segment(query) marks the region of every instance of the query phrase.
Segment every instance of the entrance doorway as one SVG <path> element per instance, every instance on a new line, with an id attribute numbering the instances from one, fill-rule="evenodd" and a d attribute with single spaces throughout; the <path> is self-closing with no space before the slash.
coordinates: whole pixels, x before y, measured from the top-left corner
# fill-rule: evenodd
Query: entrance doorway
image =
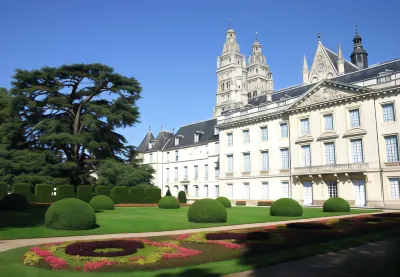
<path id="1" fill-rule="evenodd" d="M 366 205 L 365 186 L 365 181 L 361 179 L 362 180 L 353 180 L 353 184 L 355 193 L 355 205 L 358 206 L 364 206 Z"/>
<path id="2" fill-rule="evenodd" d="M 303 194 L 304 200 L 304 205 L 312 205 L 313 200 L 312 191 L 312 182 L 310 181 L 305 181 L 303 184 L 303 188 L 304 196 Z"/>

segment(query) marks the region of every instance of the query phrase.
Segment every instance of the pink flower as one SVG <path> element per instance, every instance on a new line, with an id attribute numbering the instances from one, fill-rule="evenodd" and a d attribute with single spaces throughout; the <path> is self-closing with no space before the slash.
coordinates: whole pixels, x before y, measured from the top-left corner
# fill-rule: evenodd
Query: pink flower
<path id="1" fill-rule="evenodd" d="M 184 239 L 192 235 L 193 234 L 183 234 L 175 236 L 171 237 L 179 241 Z"/>
<path id="2" fill-rule="evenodd" d="M 83 271 L 87 272 L 88 271 L 93 271 L 99 269 L 104 266 L 110 266 L 115 264 L 117 263 L 113 261 L 101 260 L 102 261 L 92 262 L 85 262 L 84 266 Z"/>
<path id="3" fill-rule="evenodd" d="M 53 255 L 50 251 L 46 250 L 42 250 L 38 247 L 34 247 L 34 248 L 29 249 L 37 255 L 41 257 L 44 257 L 53 256 Z"/>
<path id="4" fill-rule="evenodd" d="M 59 270 L 67 268 L 68 266 L 66 261 L 62 259 L 55 256 L 48 256 L 45 258 L 45 262 L 49 264 L 53 270 Z"/>
<path id="5" fill-rule="evenodd" d="M 140 259 L 145 259 L 145 256 L 136 256 L 132 258 L 129 260 L 134 261 Z"/>
<path id="6" fill-rule="evenodd" d="M 208 244 L 214 244 L 224 246 L 225 248 L 232 249 L 239 249 L 244 247 L 244 245 L 237 244 L 225 241 L 220 240 L 222 241 L 215 240 L 217 241 L 207 241 Z"/>

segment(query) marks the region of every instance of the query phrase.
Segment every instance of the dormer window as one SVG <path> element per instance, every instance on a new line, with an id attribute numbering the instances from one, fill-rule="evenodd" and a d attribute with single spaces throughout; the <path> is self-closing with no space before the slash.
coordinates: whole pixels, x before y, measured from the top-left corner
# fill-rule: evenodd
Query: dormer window
<path id="1" fill-rule="evenodd" d="M 383 72 L 380 72 L 378 75 L 377 83 L 383 83 L 388 82 L 392 80 L 391 76 L 393 72 L 392 70 L 387 70 Z"/>
<path id="2" fill-rule="evenodd" d="M 194 140 L 195 144 L 197 141 L 198 143 L 201 137 L 204 133 L 205 132 L 200 131 L 196 131 L 194 135 Z"/>
<path id="3" fill-rule="evenodd" d="M 216 126 L 214 129 L 214 135 L 219 135 L 219 130 Z"/>
<path id="4" fill-rule="evenodd" d="M 179 144 L 179 139 L 177 136 L 175 139 L 175 146 L 178 146 Z"/>
<path id="5" fill-rule="evenodd" d="M 154 147 L 155 141 L 156 140 L 150 140 L 149 143 L 149 149 L 152 149 Z"/>

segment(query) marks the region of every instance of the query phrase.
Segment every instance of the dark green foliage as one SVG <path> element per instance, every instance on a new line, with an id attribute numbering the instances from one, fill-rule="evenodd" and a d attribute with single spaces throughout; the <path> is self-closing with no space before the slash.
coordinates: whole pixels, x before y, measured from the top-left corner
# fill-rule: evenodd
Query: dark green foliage
<path id="1" fill-rule="evenodd" d="M 0 210 L 3 211 L 13 211 L 26 210 L 29 208 L 29 204 L 27 200 L 23 195 L 16 193 L 12 193 L 3 197 L 0 201 Z"/>
<path id="2" fill-rule="evenodd" d="M 179 202 L 185 204 L 187 203 L 186 192 L 184 191 L 179 191 L 178 196 Z"/>
<path id="3" fill-rule="evenodd" d="M 91 206 L 87 203 L 81 200 L 74 198 L 67 198 L 56 202 L 50 206 L 45 215 L 45 223 L 46 227 L 50 229 L 61 230 L 86 230 L 94 228 L 96 225 L 96 217 L 95 212 Z"/>
<path id="4" fill-rule="evenodd" d="M 128 187 L 124 186 L 117 186 L 111 189 L 111 197 L 116 204 L 125 203 L 130 203 Z"/>
<path id="5" fill-rule="evenodd" d="M 348 202 L 342 198 L 338 197 L 332 197 L 330 198 L 324 202 L 323 207 L 323 211 L 326 212 L 350 212 L 350 206 Z"/>
<path id="6" fill-rule="evenodd" d="M 47 203 L 54 202 L 55 198 L 51 196 L 54 188 L 52 185 L 46 184 L 39 184 L 35 186 L 35 202 L 40 203 Z"/>
<path id="7" fill-rule="evenodd" d="M 159 202 L 161 198 L 161 189 L 156 187 L 150 188 L 151 187 L 147 187 L 146 190 L 146 202 L 154 204 Z"/>
<path id="8" fill-rule="evenodd" d="M 8 184 L 5 182 L 0 182 L 0 200 L 6 195 L 8 194 Z"/>
<path id="9" fill-rule="evenodd" d="M 109 197 L 104 195 L 100 195 L 93 197 L 89 203 L 92 208 L 96 210 L 114 210 L 114 204 L 113 200 Z"/>
<path id="10" fill-rule="evenodd" d="M 162 198 L 161 199 L 158 203 L 158 208 L 163 209 L 178 209 L 180 208 L 180 204 L 178 200 L 175 197 L 171 196 L 166 196 Z"/>
<path id="11" fill-rule="evenodd" d="M 93 192 L 92 185 L 79 185 L 77 189 L 77 195 L 78 199 L 80 199 L 88 203 L 89 203 L 93 196 Z"/>
<path id="12" fill-rule="evenodd" d="M 107 186 L 96 186 L 95 189 L 95 194 L 98 195 L 104 195 L 110 197 L 111 197 L 111 188 Z"/>
<path id="13" fill-rule="evenodd" d="M 129 190 L 129 198 L 131 203 L 146 203 L 146 192 L 145 188 L 139 187 L 131 187 Z"/>
<path id="14" fill-rule="evenodd" d="M 32 195 L 31 188 L 30 184 L 22 183 L 18 183 L 13 185 L 12 192 L 20 194 L 24 196 L 28 201 L 32 201 Z"/>
<path id="15" fill-rule="evenodd" d="M 290 216 L 294 217 L 296 216 L 300 216 L 303 214 L 303 210 L 301 206 L 298 202 L 293 199 L 289 198 L 281 198 L 276 201 L 271 205 L 270 210 L 270 215 L 275 216 Z"/>
<path id="16" fill-rule="evenodd" d="M 222 204 L 227 208 L 230 208 L 231 206 L 231 202 L 228 198 L 221 196 L 215 199 L 220 202 Z"/>
<path id="17" fill-rule="evenodd" d="M 172 196 L 172 195 L 169 189 L 168 189 L 165 195 L 166 196 Z"/>
<path id="18" fill-rule="evenodd" d="M 188 210 L 188 218 L 189 222 L 202 223 L 222 223 L 227 221 L 227 211 L 223 204 L 219 201 L 212 199 L 206 198 L 204 199 L 198 200 L 191 205 Z"/>
<path id="19" fill-rule="evenodd" d="M 57 199 L 59 200 L 67 198 L 75 198 L 76 196 L 74 192 L 74 186 L 70 185 L 59 185 L 56 187 L 56 191 Z"/>

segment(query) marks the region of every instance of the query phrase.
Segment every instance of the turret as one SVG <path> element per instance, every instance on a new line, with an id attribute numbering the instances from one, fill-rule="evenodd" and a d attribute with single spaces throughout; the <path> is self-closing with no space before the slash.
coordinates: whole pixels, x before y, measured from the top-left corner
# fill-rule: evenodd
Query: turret
<path id="1" fill-rule="evenodd" d="M 356 25 L 356 34 L 354 38 L 353 39 L 354 45 L 354 49 L 350 56 L 351 58 L 351 62 L 358 67 L 358 68 L 363 69 L 368 67 L 368 55 L 367 51 L 363 48 L 362 41 L 362 37 L 358 34 L 358 30 Z"/>

